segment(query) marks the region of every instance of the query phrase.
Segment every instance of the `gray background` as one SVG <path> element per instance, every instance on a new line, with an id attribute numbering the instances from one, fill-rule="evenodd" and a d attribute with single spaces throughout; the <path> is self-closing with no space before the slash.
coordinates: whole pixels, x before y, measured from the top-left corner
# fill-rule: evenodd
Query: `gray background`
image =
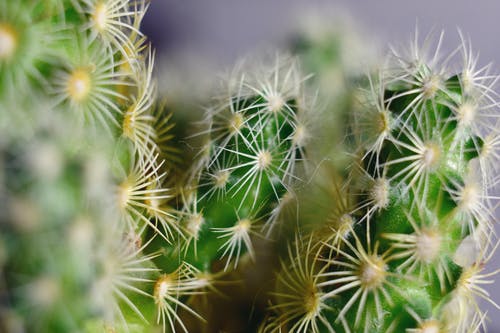
<path id="1" fill-rule="evenodd" d="M 424 35 L 434 29 L 439 30 L 444 29 L 446 33 L 444 44 L 444 49 L 453 50 L 458 44 L 457 27 L 472 40 L 473 49 L 480 52 L 479 64 L 494 63 L 494 73 L 500 73 L 500 0 L 424 0 L 416 1 L 394 0 L 308 0 L 153 0 L 144 22 L 143 29 L 150 38 L 160 54 L 169 57 L 190 52 L 199 61 L 214 64 L 217 69 L 230 66 L 240 57 L 259 48 L 268 47 L 276 41 L 282 41 L 288 30 L 294 24 L 297 13 L 306 8 L 328 5 L 348 14 L 356 24 L 360 25 L 368 38 L 378 39 L 383 48 L 389 44 L 402 44 L 414 35 L 416 25 Z M 500 312 L 489 304 L 483 304 L 483 309 L 487 310 L 491 321 L 488 325 L 490 333 L 500 333 Z M 500 302 L 500 287 L 496 283 L 486 287 L 495 301 Z M 500 267 L 500 254 L 499 250 L 489 264 L 490 270 Z"/>

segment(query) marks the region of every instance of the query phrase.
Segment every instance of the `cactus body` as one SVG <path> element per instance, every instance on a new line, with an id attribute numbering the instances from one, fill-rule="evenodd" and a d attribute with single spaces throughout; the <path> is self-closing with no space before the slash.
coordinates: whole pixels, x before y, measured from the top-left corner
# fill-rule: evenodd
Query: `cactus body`
<path id="1" fill-rule="evenodd" d="M 186 221 L 187 229 L 191 231 L 188 251 L 198 260 L 200 268 L 207 269 L 216 258 L 225 259 L 224 271 L 232 264 L 236 267 L 242 254 L 247 253 L 251 258 L 254 254 L 251 237 L 259 233 L 269 219 L 273 208 L 277 206 L 287 191 L 287 187 L 296 176 L 295 169 L 302 159 L 302 134 L 306 129 L 298 121 L 301 105 L 296 70 L 293 63 L 286 62 L 269 72 L 269 78 L 258 86 L 251 86 L 251 82 L 242 76 L 232 94 L 226 97 L 221 104 L 209 110 L 208 115 L 210 126 L 206 154 L 199 170 L 194 171 L 198 185 L 193 200 L 197 210 Z M 202 224 L 192 228 L 194 218 L 199 218 Z"/>
<path id="2" fill-rule="evenodd" d="M 412 52 L 418 56 L 408 59 L 396 53 L 393 64 L 377 78 L 372 80 L 365 99 L 354 114 L 350 131 L 357 159 L 344 181 L 341 171 L 326 168 L 332 182 L 324 192 L 333 201 L 323 217 L 326 228 L 320 223 L 312 224 L 311 239 L 316 239 L 318 246 L 304 246 L 305 258 L 291 252 L 278 277 L 273 317 L 263 324 L 263 331 L 318 332 L 328 331 L 337 332 L 475 332 L 484 326 L 484 315 L 477 305 L 476 297 L 488 299 L 486 292 L 481 288 L 482 278 L 492 275 L 481 271 L 482 263 L 487 262 L 492 254 L 492 225 L 494 218 L 489 192 L 495 183 L 481 158 L 485 134 L 497 136 L 497 128 L 484 120 L 496 113 L 487 106 L 491 102 L 494 80 L 487 76 L 470 79 L 469 74 L 477 72 L 468 58 L 470 52 L 464 44 L 462 68 L 455 74 L 435 57 L 428 60 L 422 50 Z"/>
<path id="3" fill-rule="evenodd" d="M 138 28 L 149 2 L 116 0 L 110 1 L 1 1 L 0 7 L 0 108 L 2 171 L 2 198 L 6 198 L 1 221 L 3 257 L 1 268 L 5 284 L 1 286 L 2 298 L 2 330 L 11 331 L 65 332 L 102 331 L 106 330 L 131 331 L 143 330 L 156 313 L 152 289 L 155 279 L 162 273 L 151 260 L 159 255 L 146 249 L 156 236 L 168 243 L 179 231 L 167 202 L 173 195 L 167 184 L 166 169 L 173 163 L 164 161 L 172 152 L 168 145 L 170 124 L 169 117 L 158 104 L 152 70 L 155 57 Z"/>

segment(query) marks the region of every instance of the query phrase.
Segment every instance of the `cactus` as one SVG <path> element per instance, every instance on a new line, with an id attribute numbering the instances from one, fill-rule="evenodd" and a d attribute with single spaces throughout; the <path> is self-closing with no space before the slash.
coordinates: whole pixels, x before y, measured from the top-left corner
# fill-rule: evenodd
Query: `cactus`
<path id="1" fill-rule="evenodd" d="M 484 265 L 491 257 L 494 248 L 493 229 L 495 197 L 488 194 L 495 184 L 488 161 L 491 149 L 484 150 L 484 138 L 497 137 L 496 119 L 494 83 L 496 79 L 485 70 L 475 68 L 476 60 L 463 38 L 462 65 L 455 74 L 448 66 L 449 57 L 442 59 L 438 49 L 429 57 L 426 49 L 420 49 L 416 41 L 408 56 L 395 53 L 389 66 L 372 79 L 366 97 L 352 117 L 351 134 L 354 158 L 351 169 L 347 176 L 332 168 L 327 168 L 318 178 L 327 185 L 323 192 L 333 201 L 323 217 L 324 223 L 309 225 L 311 240 L 304 246 L 304 241 L 298 242 L 278 275 L 273 308 L 275 313 L 262 325 L 263 331 L 318 332 L 475 332 L 485 328 L 485 315 L 479 308 L 476 296 L 494 303 L 482 287 L 494 273 L 483 273 Z M 316 247 L 310 244 L 315 240 L 319 243 Z"/>
<path id="2" fill-rule="evenodd" d="M 417 37 L 407 55 L 394 52 L 387 66 L 365 80 L 332 54 L 330 47 L 301 42 L 297 57 L 278 56 L 257 66 L 245 64 L 233 72 L 213 101 L 205 101 L 205 116 L 195 130 L 181 128 L 176 133 L 189 133 L 189 138 L 176 138 L 177 146 L 186 140 L 197 152 L 187 152 L 172 144 L 172 106 L 159 98 L 154 74 L 155 54 L 139 27 L 150 3 L 145 0 L 84 0 L 16 1 L 0 0 L 0 225 L 1 331 L 76 332 L 203 332 L 224 331 L 301 332 L 478 332 L 486 328 L 486 314 L 479 307 L 476 297 L 492 302 L 483 287 L 496 272 L 483 271 L 496 248 L 493 223 L 497 197 L 491 193 L 498 182 L 498 114 L 495 89 L 496 77 L 486 68 L 476 68 L 477 59 L 463 36 L 462 65 L 453 69 L 453 55 L 440 57 L 441 35 L 433 52 L 428 38 L 421 49 Z M 323 83 L 324 65 L 345 72 L 344 78 L 320 87 L 318 96 L 310 93 Z M 319 81 L 303 73 L 299 61 L 308 71 L 319 72 Z"/>
<path id="3" fill-rule="evenodd" d="M 298 26 L 290 37 L 289 45 L 290 51 L 299 58 L 305 73 L 309 73 L 312 77 L 306 83 L 310 88 L 312 93 L 318 93 L 318 106 L 315 113 L 317 118 L 323 119 L 314 130 L 321 138 L 335 144 L 326 145 L 319 141 L 315 144 L 309 157 L 317 163 L 327 157 L 339 164 L 343 162 L 339 160 L 338 151 L 343 151 L 347 148 L 342 146 L 344 133 L 344 123 L 349 121 L 360 86 L 366 86 L 366 74 L 374 69 L 377 58 L 376 54 L 378 47 L 345 16 L 327 6 L 318 9 L 301 11 L 298 20 Z"/>
<path id="4" fill-rule="evenodd" d="M 169 202 L 174 195 L 167 172 L 176 161 L 169 143 L 171 124 L 163 103 L 159 102 L 153 75 L 154 53 L 138 27 L 150 3 L 144 0 L 14 1 L 1 0 L 0 6 L 0 98 L 2 199 L 6 198 L 2 216 L 2 309 L 0 314 L 2 331 L 66 332 L 71 331 L 136 331 L 145 330 L 154 314 L 153 282 L 163 272 L 151 261 L 159 255 L 146 250 L 154 238 L 170 243 L 180 231 Z"/>
<path id="5" fill-rule="evenodd" d="M 361 119 L 356 133 L 368 132 L 372 138 L 368 144 L 362 143 L 363 173 L 370 175 L 369 182 L 373 184 L 365 190 L 367 206 L 362 218 L 374 233 L 366 236 L 378 251 L 378 258 L 383 258 L 388 283 L 393 283 L 390 275 L 399 274 L 398 282 L 405 286 L 417 282 L 425 287 L 417 296 L 400 287 L 392 289 L 389 284 L 386 300 L 390 306 L 400 307 L 400 314 L 389 316 L 385 330 L 420 329 L 435 327 L 445 331 L 467 332 L 472 315 L 482 316 L 473 295 L 489 299 L 481 287 L 479 264 L 486 262 L 494 241 L 492 237 L 494 217 L 490 199 L 497 200 L 487 193 L 494 184 L 488 170 L 480 167 L 484 132 L 493 134 L 498 130 L 486 120 L 496 115 L 491 105 L 494 95 L 492 88 L 495 79 L 488 73 L 481 75 L 475 67 L 476 60 L 462 36 L 462 66 L 454 73 L 448 67 L 449 57 L 441 60 L 440 55 L 428 56 L 430 50 L 413 47 L 413 58 L 395 53 L 395 69 L 381 75 L 374 89 L 385 93 L 382 99 L 379 95 L 375 113 L 369 116 L 381 120 L 378 133 L 365 130 L 363 125 L 367 119 Z M 463 242 L 475 241 L 478 252 L 463 250 Z M 442 34 L 436 44 L 441 44 Z M 396 300 L 391 304 L 390 297 Z"/>
<path id="6" fill-rule="evenodd" d="M 167 256 L 168 260 L 159 259 L 157 265 L 173 273 L 180 262 L 190 270 L 180 288 L 187 294 L 179 293 L 186 303 L 198 304 L 202 297 L 211 297 L 220 292 L 220 284 L 237 282 L 227 277 L 256 260 L 256 241 L 263 239 L 273 231 L 283 199 L 290 195 L 291 188 L 299 178 L 305 153 L 304 148 L 307 138 L 307 129 L 302 120 L 308 115 L 307 102 L 302 94 L 300 73 L 295 62 L 278 56 L 274 65 L 259 65 L 252 71 L 236 71 L 226 83 L 225 93 L 208 107 L 202 123 L 206 127 L 194 134 L 196 140 L 203 143 L 187 176 L 181 195 L 182 203 L 179 224 L 183 231 L 183 235 L 174 246 L 157 245 L 160 251 Z M 166 306 L 164 311 L 167 323 L 177 322 L 185 331 L 184 323 Z M 196 279 L 206 281 L 207 285 L 199 286 L 201 295 L 189 297 L 189 293 L 196 293 L 186 285 L 196 285 Z M 193 317 L 207 317 L 191 308 L 183 307 Z M 160 294 L 163 279 L 172 278 L 168 276 L 159 279 L 154 292 Z M 169 299 L 165 296 L 158 303 Z"/>
<path id="7" fill-rule="evenodd" d="M 219 105 L 209 108 L 207 116 L 210 124 L 208 142 L 204 148 L 206 154 L 193 172 L 198 184 L 194 199 L 199 212 L 203 212 L 203 220 L 211 229 L 211 237 L 200 234 L 190 236 L 197 240 L 201 237 L 208 237 L 206 241 L 197 243 L 213 243 L 213 249 L 206 248 L 201 251 L 211 261 L 220 256 L 226 260 L 224 270 L 228 269 L 230 264 L 238 265 L 240 253 L 246 252 L 250 257 L 254 256 L 250 236 L 265 226 L 273 228 L 272 209 L 278 206 L 285 195 L 292 181 L 298 178 L 298 167 L 304 157 L 304 144 L 309 134 L 302 120 L 307 111 L 307 106 L 301 94 L 299 73 L 294 63 L 278 58 L 275 67 L 253 79 L 242 76 L 237 76 L 228 96 L 223 98 Z M 209 230 L 202 224 L 201 231 Z M 208 267 L 210 263 L 204 263 L 204 268 Z"/>

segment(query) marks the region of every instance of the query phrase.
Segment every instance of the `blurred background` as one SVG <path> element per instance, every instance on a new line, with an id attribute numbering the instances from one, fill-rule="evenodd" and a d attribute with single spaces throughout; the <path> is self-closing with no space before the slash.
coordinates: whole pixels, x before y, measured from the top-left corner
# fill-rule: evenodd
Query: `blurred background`
<path id="1" fill-rule="evenodd" d="M 180 82 L 183 71 L 195 72 L 200 81 L 211 82 L 214 78 L 214 73 L 232 67 L 238 59 L 261 50 L 271 50 L 284 47 L 291 31 L 295 30 L 305 14 L 315 10 L 327 15 L 331 14 L 332 20 L 344 20 L 361 36 L 371 54 L 367 58 L 379 52 L 386 52 L 389 46 L 407 46 L 417 27 L 422 36 L 434 31 L 444 30 L 443 52 L 450 52 L 456 48 L 460 41 L 458 30 L 471 40 L 473 49 L 479 53 L 478 66 L 493 63 L 493 73 L 500 73 L 500 1 L 496 0 L 423 0 L 417 1 L 383 0 L 369 1 L 353 0 L 160 0 L 153 0 L 144 22 L 143 30 L 151 39 L 158 52 L 161 65 L 160 89 L 170 94 L 169 87 Z M 487 310 L 491 321 L 488 325 L 490 333 L 500 332 L 500 318 L 498 311 L 492 304 L 483 302 L 483 309 Z M 500 303 L 500 286 L 498 282 L 486 286 L 493 300 Z M 498 251 L 489 264 L 490 270 L 500 267 L 500 252 Z"/>
<path id="2" fill-rule="evenodd" d="M 339 12 L 348 15 L 366 34 L 381 41 L 396 44 L 406 41 L 414 33 L 416 24 L 424 34 L 433 29 L 446 31 L 445 47 L 454 48 L 457 44 L 458 37 L 456 32 L 458 28 L 470 37 L 476 50 L 480 51 L 482 61 L 494 61 L 500 55 L 500 45 L 498 37 L 500 30 L 500 21 L 497 16 L 500 11 L 500 2 L 496 0 L 448 0 L 434 1 L 430 0 L 410 1 L 386 0 L 369 1 L 356 0 L 205 0 L 153 0 L 144 23 L 144 29 L 161 52 L 178 52 L 188 50 L 207 58 L 219 65 L 232 64 L 234 60 L 259 46 L 282 41 L 287 32 L 294 27 L 301 12 L 317 8 Z"/>

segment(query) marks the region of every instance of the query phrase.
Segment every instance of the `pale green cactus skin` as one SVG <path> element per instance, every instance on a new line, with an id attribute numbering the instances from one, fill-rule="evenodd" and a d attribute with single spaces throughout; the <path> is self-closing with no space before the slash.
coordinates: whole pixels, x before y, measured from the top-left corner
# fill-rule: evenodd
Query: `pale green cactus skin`
<path id="1" fill-rule="evenodd" d="M 166 243 L 180 233 L 168 203 L 174 194 L 168 183 L 167 171 L 175 163 L 169 143 L 171 124 L 162 104 L 157 102 L 156 85 L 153 77 L 154 53 L 139 30 L 141 21 L 149 5 L 147 1 L 103 0 L 80 0 L 20 1 L 0 0 L 0 101 L 2 200 L 1 230 L 2 234 L 1 291 L 0 331 L 52 332 L 143 331 L 161 326 L 160 309 L 153 296 L 153 285 L 163 272 L 151 260 L 159 255 L 147 250 L 152 238 L 159 237 Z"/>
<path id="2" fill-rule="evenodd" d="M 367 86 L 366 74 L 374 70 L 377 59 L 378 46 L 365 34 L 355 30 L 354 22 L 328 7 L 321 10 L 316 9 L 302 14 L 298 23 L 299 27 L 294 31 L 289 41 L 291 52 L 299 57 L 304 72 L 312 75 L 306 83 L 311 89 L 311 93 L 318 94 L 318 105 L 315 112 L 316 124 L 314 131 L 318 137 L 331 143 L 327 145 L 318 140 L 312 147 L 309 158 L 318 163 L 328 157 L 340 168 L 342 163 L 347 162 L 340 159 L 338 152 L 347 149 L 342 145 L 345 133 L 345 125 L 349 120 L 354 108 L 360 87 Z M 316 120 L 321 117 L 321 121 Z"/>

